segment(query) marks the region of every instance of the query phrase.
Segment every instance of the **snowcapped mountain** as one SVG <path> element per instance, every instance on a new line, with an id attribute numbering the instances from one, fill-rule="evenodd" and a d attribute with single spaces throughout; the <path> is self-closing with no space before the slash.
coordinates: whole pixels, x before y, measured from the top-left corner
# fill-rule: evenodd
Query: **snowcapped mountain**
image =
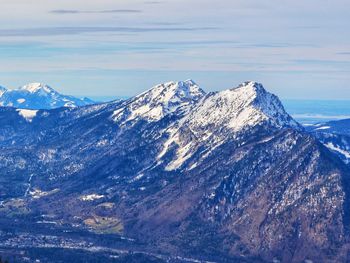
<path id="1" fill-rule="evenodd" d="M 93 101 L 87 98 L 80 99 L 72 96 L 63 95 L 59 93 L 52 88 L 46 85 L 39 83 L 32 83 L 19 88 L 13 90 L 0 87 L 0 106 L 8 106 L 25 109 L 50 109 L 62 107 L 73 107 L 82 106 L 95 103 Z"/>
<path id="2" fill-rule="evenodd" d="M 112 117 L 117 123 L 119 120 L 128 121 L 140 118 L 151 121 L 158 121 L 166 115 L 174 112 L 181 108 L 188 107 L 197 101 L 205 95 L 205 91 L 201 90 L 195 82 L 191 80 L 175 82 L 170 82 L 158 85 L 143 93 L 123 103 L 121 107 L 115 111 Z"/>
<path id="3" fill-rule="evenodd" d="M 236 88 L 207 94 L 192 81 L 180 81 L 158 85 L 143 93 L 127 100 L 75 108 L 24 111 L 9 107 L 0 107 L 0 231 L 0 247 L 1 251 L 18 246 L 39 249 L 47 247 L 84 249 L 109 253 L 119 253 L 126 250 L 147 256 L 154 256 L 162 262 L 307 262 L 346 262 L 350 233 L 350 172 L 348 167 L 331 151 L 303 129 L 285 110 L 278 98 L 265 90 L 261 84 L 247 81 Z M 16 231 L 10 231 L 15 223 Z M 110 254 L 106 258 L 120 255 Z"/>
<path id="4" fill-rule="evenodd" d="M 196 129 L 206 127 L 210 131 L 209 126 L 214 124 L 218 127 L 230 129 L 236 132 L 267 123 L 276 128 L 289 127 L 300 128 L 300 126 L 284 109 L 281 103 L 277 97 L 267 92 L 260 83 L 252 82 L 246 82 L 236 88 L 208 94 L 201 102 L 196 105 L 187 118 L 195 130 Z"/>

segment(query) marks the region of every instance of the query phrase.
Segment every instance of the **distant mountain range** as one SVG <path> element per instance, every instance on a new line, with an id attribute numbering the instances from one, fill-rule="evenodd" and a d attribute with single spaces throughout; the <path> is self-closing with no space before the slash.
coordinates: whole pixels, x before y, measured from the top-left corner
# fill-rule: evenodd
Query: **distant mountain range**
<path id="1" fill-rule="evenodd" d="M 229 90 L 206 93 L 192 80 L 160 84 L 135 97 L 125 100 L 73 108 L 61 108 L 50 110 L 34 110 L 0 107 L 0 252 L 16 258 L 16 262 L 39 259 L 43 262 L 59 262 L 65 257 L 75 259 L 79 262 L 97 262 L 94 253 L 105 262 L 347 262 L 350 233 L 350 169 L 324 141 L 320 142 L 314 134 L 315 128 L 307 131 L 286 112 L 278 97 L 268 92 L 261 84 L 249 81 Z M 79 254 L 86 253 L 86 261 L 79 261 Z M 22 253 L 15 257 L 19 247 Z M 49 257 L 54 252 L 57 257 Z"/>
<path id="2" fill-rule="evenodd" d="M 61 94 L 49 86 L 39 83 L 34 83 L 23 86 L 17 89 L 7 89 L 0 86 L 0 106 L 9 106 L 24 109 L 52 109 L 62 107 L 75 107 L 87 105 L 95 103 L 93 101 L 87 98 L 82 98 L 82 99 L 71 96 Z"/>

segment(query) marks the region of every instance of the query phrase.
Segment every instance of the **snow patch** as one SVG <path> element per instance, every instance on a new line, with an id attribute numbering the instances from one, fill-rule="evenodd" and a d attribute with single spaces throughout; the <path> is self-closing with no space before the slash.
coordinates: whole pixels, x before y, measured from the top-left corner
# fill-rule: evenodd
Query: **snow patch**
<path id="1" fill-rule="evenodd" d="M 17 111 L 19 114 L 21 116 L 29 122 L 33 122 L 31 121 L 36 117 L 38 110 L 33 110 L 21 109 L 17 109 Z"/>
<path id="2" fill-rule="evenodd" d="M 323 126 L 321 127 L 320 127 L 314 130 L 326 130 L 332 128 L 329 126 Z"/>
<path id="3" fill-rule="evenodd" d="M 33 199 L 39 199 L 46 196 L 56 193 L 60 190 L 57 188 L 47 192 L 48 191 L 43 191 L 38 188 L 34 188 L 36 189 L 33 189 L 33 191 L 29 191 L 29 193 Z"/>
<path id="4" fill-rule="evenodd" d="M 79 197 L 79 200 L 84 201 L 92 201 L 104 198 L 104 195 L 92 194 L 88 194 L 90 195 L 84 195 Z"/>
<path id="5" fill-rule="evenodd" d="M 144 173 L 141 173 L 137 175 L 133 180 L 133 181 L 137 181 L 144 177 Z"/>

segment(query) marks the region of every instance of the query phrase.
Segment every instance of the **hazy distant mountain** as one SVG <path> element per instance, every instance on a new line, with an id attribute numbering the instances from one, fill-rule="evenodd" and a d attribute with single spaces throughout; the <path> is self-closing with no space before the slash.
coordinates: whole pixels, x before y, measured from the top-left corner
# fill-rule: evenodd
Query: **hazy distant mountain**
<path id="1" fill-rule="evenodd" d="M 0 248 L 4 251 L 21 246 L 23 257 L 32 255 L 33 251 L 46 262 L 55 262 L 54 258 L 46 257 L 52 248 L 61 249 L 59 255 L 81 251 L 106 255 L 110 259 L 133 252 L 157 259 L 161 262 L 200 262 L 205 260 L 219 262 L 346 262 L 349 236 L 350 212 L 350 171 L 341 160 L 301 127 L 285 110 L 278 98 L 265 90 L 261 84 L 247 81 L 238 87 L 223 91 L 206 93 L 191 80 L 161 84 L 129 100 L 72 108 L 63 108 L 52 110 L 25 111 L 6 107 L 0 108 L 0 231 Z"/>
<path id="2" fill-rule="evenodd" d="M 4 87 L 0 86 L 0 96 L 4 94 L 3 93 L 7 91 L 8 90 Z"/>
<path id="3" fill-rule="evenodd" d="M 87 98 L 82 99 L 71 96 L 61 94 L 56 91 L 52 88 L 46 85 L 39 83 L 34 83 L 23 86 L 17 89 L 10 90 L 0 86 L 0 106 L 8 106 L 25 109 L 50 109 L 62 107 L 73 107 L 82 106 L 95 103 L 93 101 Z"/>

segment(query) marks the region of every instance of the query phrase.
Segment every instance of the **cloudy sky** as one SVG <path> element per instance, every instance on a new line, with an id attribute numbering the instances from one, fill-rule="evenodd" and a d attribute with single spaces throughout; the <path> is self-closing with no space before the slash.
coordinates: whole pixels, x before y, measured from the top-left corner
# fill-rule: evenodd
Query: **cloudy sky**
<path id="1" fill-rule="evenodd" d="M 99 0 L 5 0 L 0 3 L 0 85 L 12 88 L 31 82 L 44 82 L 67 94 L 94 96 L 132 96 L 158 83 L 171 80 L 193 79 L 206 90 L 218 90 L 233 87 L 246 80 L 255 80 L 263 83 L 267 88 L 283 98 L 322 99 L 350 99 L 350 0 L 267 0 Z"/>

